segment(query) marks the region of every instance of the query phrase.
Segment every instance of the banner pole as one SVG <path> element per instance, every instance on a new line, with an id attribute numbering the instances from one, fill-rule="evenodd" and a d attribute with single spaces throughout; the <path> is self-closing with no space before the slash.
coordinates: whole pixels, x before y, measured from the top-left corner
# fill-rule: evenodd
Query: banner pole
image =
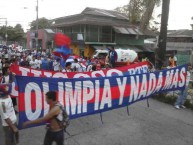
<path id="1" fill-rule="evenodd" d="M 147 107 L 149 108 L 150 107 L 149 103 L 149 99 L 147 99 Z"/>
<path id="2" fill-rule="evenodd" d="M 102 113 L 100 113 L 100 117 L 102 124 L 104 124 L 103 120 Z"/>
<path id="3" fill-rule="evenodd" d="M 128 116 L 130 116 L 129 107 L 128 105 L 127 107 L 127 112 Z"/>

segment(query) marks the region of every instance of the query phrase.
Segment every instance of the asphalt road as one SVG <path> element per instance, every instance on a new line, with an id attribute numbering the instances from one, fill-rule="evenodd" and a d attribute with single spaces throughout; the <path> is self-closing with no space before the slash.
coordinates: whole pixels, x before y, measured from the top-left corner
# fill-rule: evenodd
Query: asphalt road
<path id="1" fill-rule="evenodd" d="M 157 100 L 150 99 L 150 108 L 148 108 L 145 101 L 134 104 L 129 107 L 130 116 L 127 115 L 127 109 L 123 108 L 103 113 L 103 118 L 104 124 L 102 124 L 100 119 L 100 115 L 95 115 L 72 120 L 70 126 L 68 130 L 71 136 L 65 135 L 66 140 L 65 145 L 193 145 L 193 111 L 186 109 L 180 110 L 176 110 L 173 106 L 156 101 Z M 20 131 L 20 145 L 42 145 L 43 140 L 45 133 L 44 127 L 36 127 L 38 128 L 28 129 Z M 3 140 L 2 128 L 0 128 L 0 145 L 4 145 Z"/>

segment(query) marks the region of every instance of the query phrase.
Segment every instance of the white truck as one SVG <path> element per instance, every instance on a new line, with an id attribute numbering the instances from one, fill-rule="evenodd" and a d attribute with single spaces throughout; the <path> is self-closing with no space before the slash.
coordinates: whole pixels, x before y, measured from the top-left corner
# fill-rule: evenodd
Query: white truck
<path id="1" fill-rule="evenodd" d="M 133 50 L 127 49 L 127 50 L 119 48 L 120 49 L 115 49 L 115 50 L 117 53 L 117 60 L 116 64 L 119 65 L 124 65 L 129 63 L 133 63 L 138 60 L 138 54 Z M 93 58 L 105 59 L 106 57 L 109 53 L 109 51 L 107 50 L 96 50 L 95 55 L 94 53 Z"/>

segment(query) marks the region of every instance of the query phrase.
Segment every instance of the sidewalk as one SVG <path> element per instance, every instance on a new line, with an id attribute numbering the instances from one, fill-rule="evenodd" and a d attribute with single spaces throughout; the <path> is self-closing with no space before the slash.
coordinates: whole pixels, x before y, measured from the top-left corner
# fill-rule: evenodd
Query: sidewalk
<path id="1" fill-rule="evenodd" d="M 96 115 L 85 117 L 71 121 L 70 127 L 67 129 L 72 136 L 65 135 L 66 141 L 66 145 L 193 145 L 193 111 L 185 109 L 181 110 L 176 110 L 173 106 L 159 102 L 150 98 L 150 108 L 148 108 L 145 101 L 134 104 L 129 106 L 130 116 L 127 115 L 127 109 L 123 108 L 103 113 L 103 118 L 104 124 L 102 124 L 100 119 L 100 115 Z M 37 128 L 22 130 L 20 133 L 21 137 L 21 141 L 20 145 L 42 145 L 45 132 L 44 127 L 39 127 Z M 0 127 L 0 145 L 2 145 L 2 130 Z"/>

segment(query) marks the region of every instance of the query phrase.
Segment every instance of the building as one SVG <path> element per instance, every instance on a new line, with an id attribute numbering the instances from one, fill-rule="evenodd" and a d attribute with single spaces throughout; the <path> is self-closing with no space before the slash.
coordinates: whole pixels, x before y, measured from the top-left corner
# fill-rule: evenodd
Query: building
<path id="1" fill-rule="evenodd" d="M 193 61 L 192 57 L 193 45 L 193 30 L 170 30 L 168 31 L 167 42 L 167 56 L 168 58 L 171 54 L 175 54 L 178 59 L 178 65 L 180 65 L 188 63 L 192 63 Z"/>
<path id="2" fill-rule="evenodd" d="M 71 37 L 73 44 L 72 42 L 73 53 L 77 55 L 83 55 L 86 57 L 90 57 L 93 53 L 95 49 L 104 49 L 109 46 L 115 46 L 115 48 L 132 49 L 138 52 L 150 51 L 144 49 L 144 38 L 148 36 L 156 35 L 147 29 L 145 33 L 139 30 L 138 26 L 134 26 L 129 24 L 129 20 L 127 16 L 121 13 L 114 11 L 100 9 L 92 8 L 86 8 L 82 13 L 75 15 L 64 17 L 58 18 L 53 20 L 54 22 L 53 28 L 55 31 L 59 31 Z"/>
<path id="3" fill-rule="evenodd" d="M 55 32 L 50 29 L 40 29 L 42 30 L 38 30 L 38 49 L 45 51 L 51 51 L 52 48 L 53 50 L 53 39 Z M 28 31 L 27 34 L 27 48 L 31 49 L 35 49 L 36 48 L 36 44 L 35 35 L 36 35 L 35 31 Z"/>

